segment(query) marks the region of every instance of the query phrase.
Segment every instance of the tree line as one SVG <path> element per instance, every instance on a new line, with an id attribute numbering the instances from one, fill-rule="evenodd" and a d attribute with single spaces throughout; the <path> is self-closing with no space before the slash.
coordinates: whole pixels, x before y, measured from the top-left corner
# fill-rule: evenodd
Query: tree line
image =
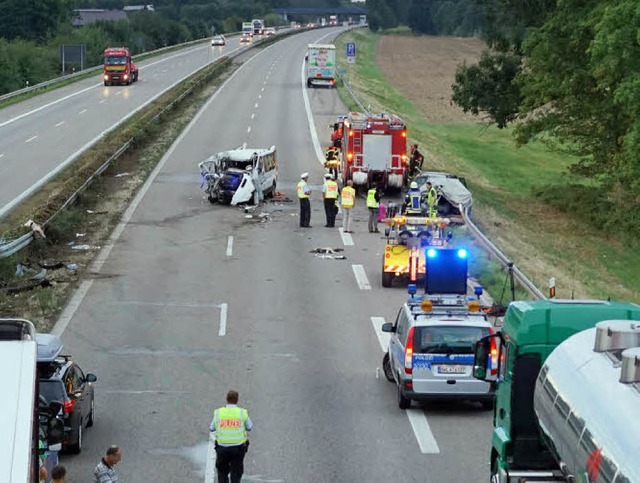
<path id="1" fill-rule="evenodd" d="M 481 34 L 484 20 L 483 9 L 475 0 L 366 0 L 368 24 L 371 30 L 375 31 L 388 29 L 404 25 L 410 27 L 415 34 L 468 36 Z"/>
<path id="2" fill-rule="evenodd" d="M 126 45 L 136 54 L 150 51 L 166 46 L 206 37 L 216 33 L 224 33 L 240 31 L 242 22 L 257 18 L 264 18 L 268 25 L 283 25 L 281 17 L 273 13 L 273 7 L 292 6 L 345 6 L 351 4 L 346 0 L 156 0 L 148 2 L 135 2 L 121 0 L 0 0 L 0 95 L 53 78 L 61 74 L 60 45 L 86 45 L 85 66 L 100 65 L 104 48 L 116 45 Z M 128 21 L 100 22 L 77 28 L 72 27 L 74 9 L 96 9 L 121 10 L 125 5 L 134 3 L 153 3 L 154 11 L 142 11 L 128 14 Z M 80 64 L 67 66 L 67 70 L 80 69 Z"/>

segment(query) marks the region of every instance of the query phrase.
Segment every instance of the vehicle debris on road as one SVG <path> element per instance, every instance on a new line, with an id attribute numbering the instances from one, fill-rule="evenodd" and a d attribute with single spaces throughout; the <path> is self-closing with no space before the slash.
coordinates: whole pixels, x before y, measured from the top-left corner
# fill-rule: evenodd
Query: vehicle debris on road
<path id="1" fill-rule="evenodd" d="M 24 225 L 26 227 L 30 228 L 35 234 L 39 235 L 43 238 L 46 238 L 45 234 L 40 225 L 36 223 L 32 220 L 28 220 Z"/>
<path id="2" fill-rule="evenodd" d="M 342 252 L 345 250 L 341 248 L 337 248 L 321 247 L 320 248 L 316 248 L 310 251 L 310 253 L 329 254 Z"/>
<path id="3" fill-rule="evenodd" d="M 342 255 L 337 255 L 319 254 L 315 254 L 316 258 L 325 259 L 344 260 L 348 259 L 347 258 L 346 256 Z"/>

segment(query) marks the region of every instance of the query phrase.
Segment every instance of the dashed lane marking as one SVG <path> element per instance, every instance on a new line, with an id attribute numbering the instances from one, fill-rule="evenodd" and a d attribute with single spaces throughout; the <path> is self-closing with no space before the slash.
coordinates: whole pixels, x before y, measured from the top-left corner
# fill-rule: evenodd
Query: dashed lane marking
<path id="1" fill-rule="evenodd" d="M 432 432 L 424 411 L 420 409 L 407 409 L 406 413 L 419 446 L 420 450 L 423 454 L 440 454 L 439 447 Z M 385 322 L 384 317 L 370 317 L 375 332 L 383 352 L 387 352 L 389 344 L 390 334 L 382 332 L 382 326 Z"/>
<path id="2" fill-rule="evenodd" d="M 340 226 L 339 231 L 342 241 L 345 246 L 353 246 L 354 242 L 352 237 L 350 233 L 346 233 L 344 232 L 342 226 L 341 228 Z"/>
<path id="3" fill-rule="evenodd" d="M 226 334 L 227 321 L 228 309 L 228 305 L 227 303 L 224 303 L 220 304 L 220 314 L 219 329 L 219 333 L 218 335 L 222 337 Z"/>
<path id="4" fill-rule="evenodd" d="M 26 143 L 30 143 L 38 137 L 36 134 L 35 136 L 33 136 L 25 141 Z"/>
<path id="5" fill-rule="evenodd" d="M 228 238 L 227 246 L 226 251 L 226 255 L 227 257 L 231 257 L 233 253 L 233 245 L 234 237 L 230 235 Z"/>
<path id="6" fill-rule="evenodd" d="M 371 290 L 371 286 L 367 278 L 363 265 L 351 265 L 358 285 L 361 290 Z"/>

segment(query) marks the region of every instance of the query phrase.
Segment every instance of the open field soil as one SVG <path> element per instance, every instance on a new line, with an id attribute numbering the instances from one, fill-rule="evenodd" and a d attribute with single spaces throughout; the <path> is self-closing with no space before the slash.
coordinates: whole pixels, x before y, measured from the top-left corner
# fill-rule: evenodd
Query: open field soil
<path id="1" fill-rule="evenodd" d="M 520 148 L 516 147 L 509 130 L 499 130 L 481 123 L 482 119 L 465 114 L 450 101 L 456 68 L 462 62 L 472 63 L 479 58 L 485 46 L 482 41 L 472 38 L 439 37 L 402 35 L 375 35 L 360 31 L 344 35 L 338 42 L 356 41 L 358 45 L 358 65 L 349 74 L 348 81 L 362 103 L 375 112 L 385 111 L 397 113 L 404 117 L 409 129 L 409 143 L 417 142 L 426 159 L 424 169 L 445 171 L 464 176 L 474 196 L 474 219 L 486 235 L 531 278 L 542 291 L 546 292 L 549 278 L 556 277 L 558 296 L 564 298 L 594 297 L 636 301 L 640 291 L 640 257 L 631 249 L 597 228 L 580 223 L 577 218 L 543 203 L 534 194 L 539 187 L 576 181 L 567 174 L 567 167 L 573 160 L 548 150 L 544 145 L 534 143 Z"/>
<path id="2" fill-rule="evenodd" d="M 486 46 L 481 40 L 473 38 L 422 36 L 423 37 L 385 35 L 380 38 L 377 46 L 375 58 L 380 69 L 389 82 L 420 110 L 429 122 L 477 122 L 477 118 L 465 113 L 451 102 L 451 90 L 457 66 L 462 63 L 476 63 Z"/>

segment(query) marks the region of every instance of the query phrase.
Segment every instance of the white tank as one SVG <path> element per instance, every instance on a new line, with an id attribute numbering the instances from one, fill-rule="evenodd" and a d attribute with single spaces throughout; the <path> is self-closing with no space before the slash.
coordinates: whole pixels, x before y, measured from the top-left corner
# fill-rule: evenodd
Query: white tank
<path id="1" fill-rule="evenodd" d="M 640 482 L 640 323 L 625 320 L 599 322 L 596 327 L 576 334 L 564 341 L 549 355 L 537 379 L 534 398 L 534 406 L 540 427 L 549 444 L 556 454 L 564 471 L 582 481 L 623 483 Z"/>

